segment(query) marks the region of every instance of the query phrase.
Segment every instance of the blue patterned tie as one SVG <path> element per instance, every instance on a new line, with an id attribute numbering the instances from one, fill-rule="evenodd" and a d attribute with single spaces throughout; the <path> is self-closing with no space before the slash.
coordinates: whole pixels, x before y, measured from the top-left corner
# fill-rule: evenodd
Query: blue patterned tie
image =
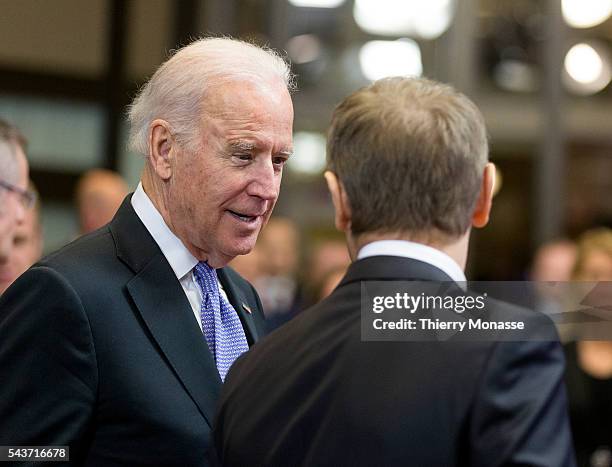
<path id="1" fill-rule="evenodd" d="M 204 262 L 199 262 L 194 269 L 194 275 L 202 293 L 202 303 L 200 313 L 205 338 L 212 353 L 222 381 L 223 381 L 232 363 L 244 352 L 248 350 L 248 343 L 240 320 L 235 310 L 220 294 L 216 271 Z"/>

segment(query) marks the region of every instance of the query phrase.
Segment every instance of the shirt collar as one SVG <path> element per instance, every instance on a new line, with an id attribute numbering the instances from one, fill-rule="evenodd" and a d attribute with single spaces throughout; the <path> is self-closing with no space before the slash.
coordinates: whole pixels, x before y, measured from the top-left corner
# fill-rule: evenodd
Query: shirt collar
<path id="1" fill-rule="evenodd" d="M 441 270 L 445 273 L 454 281 L 459 283 L 467 281 L 464 273 L 457 263 L 449 256 L 445 253 L 437 249 L 423 244 L 402 240 L 380 240 L 367 244 L 359 250 L 357 260 L 372 256 L 396 256 L 409 258 L 421 261 L 429 264 Z"/>
<path id="2" fill-rule="evenodd" d="M 170 229 L 159 212 L 155 207 L 143 188 L 140 182 L 131 199 L 131 203 L 136 213 L 156 242 L 179 280 L 192 271 L 198 261 L 189 251 L 182 242 Z"/>

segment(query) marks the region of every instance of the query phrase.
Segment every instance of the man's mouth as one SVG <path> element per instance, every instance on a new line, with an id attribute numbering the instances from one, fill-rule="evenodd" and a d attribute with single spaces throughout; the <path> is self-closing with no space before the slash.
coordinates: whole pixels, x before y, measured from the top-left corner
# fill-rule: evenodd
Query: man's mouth
<path id="1" fill-rule="evenodd" d="M 252 223 L 256 221 L 258 217 L 261 217 L 258 215 L 251 215 L 234 211 L 230 210 L 228 210 L 229 213 L 236 218 L 244 222 L 248 223 Z"/>

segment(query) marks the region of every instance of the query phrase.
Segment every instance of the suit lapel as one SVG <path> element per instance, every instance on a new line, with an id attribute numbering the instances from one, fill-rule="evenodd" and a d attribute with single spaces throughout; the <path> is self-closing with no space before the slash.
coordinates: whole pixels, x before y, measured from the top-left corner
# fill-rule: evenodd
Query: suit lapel
<path id="1" fill-rule="evenodd" d="M 127 289 L 148 331 L 187 392 L 193 400 L 208 423 L 212 425 L 216 402 L 220 393 L 221 381 L 212 355 L 198 326 L 189 303 L 179 282 L 161 251 L 132 208 L 128 196 L 111 224 L 111 229 L 117 248 L 117 256 L 135 271 L 135 275 L 127 284 Z"/>
<path id="2" fill-rule="evenodd" d="M 259 336 L 256 327 L 252 310 L 243 292 L 229 277 L 225 269 L 222 268 L 217 270 L 218 277 L 228 297 L 228 299 L 236 311 L 243 325 L 249 346 L 253 345 L 258 340 Z"/>

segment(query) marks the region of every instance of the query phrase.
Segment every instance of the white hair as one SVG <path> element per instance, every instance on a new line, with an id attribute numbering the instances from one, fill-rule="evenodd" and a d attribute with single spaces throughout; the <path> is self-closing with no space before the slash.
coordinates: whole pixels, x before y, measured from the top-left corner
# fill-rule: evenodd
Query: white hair
<path id="1" fill-rule="evenodd" d="M 19 169 L 17 155 L 15 145 L 13 142 L 0 139 L 0 178 L 5 181 L 11 183 L 16 183 L 19 175 Z"/>
<path id="2" fill-rule="evenodd" d="M 0 138 L 0 179 L 13 184 L 17 182 L 19 169 L 14 144 Z M 0 187 L 0 216 L 4 215 L 4 201 L 6 194 L 6 190 Z"/>
<path id="3" fill-rule="evenodd" d="M 193 148 L 199 133 L 199 117 L 202 111 L 202 103 L 205 91 L 213 81 L 217 83 L 227 80 L 263 80 L 280 79 L 291 92 L 294 88 L 293 76 L 288 65 L 278 53 L 268 48 L 262 48 L 253 44 L 229 38 L 203 38 L 195 41 L 177 51 L 164 63 L 158 69 L 137 95 L 129 109 L 130 136 L 129 145 L 131 150 L 144 155 L 149 155 L 148 141 L 150 124 L 154 119 L 159 118 L 167 121 L 180 144 Z"/>

